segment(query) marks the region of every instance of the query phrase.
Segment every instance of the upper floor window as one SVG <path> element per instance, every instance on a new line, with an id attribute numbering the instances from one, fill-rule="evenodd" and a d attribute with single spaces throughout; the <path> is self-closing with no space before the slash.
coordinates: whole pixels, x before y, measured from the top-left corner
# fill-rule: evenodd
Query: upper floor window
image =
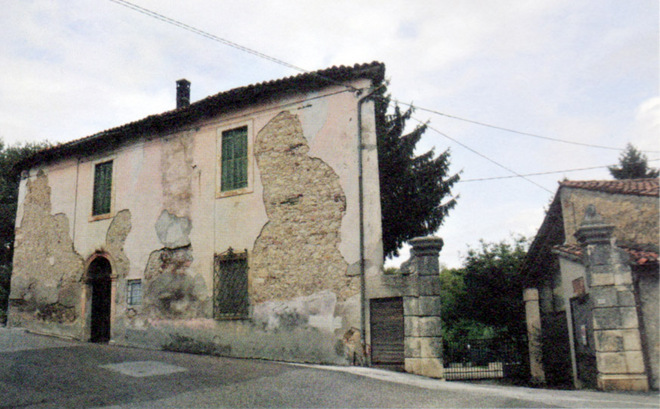
<path id="1" fill-rule="evenodd" d="M 221 150 L 221 193 L 248 187 L 248 126 L 243 126 L 238 128 L 227 130 L 222 132 Z"/>
<path id="2" fill-rule="evenodd" d="M 107 214 L 111 213 L 112 195 L 112 184 L 113 162 L 111 161 L 95 164 L 94 173 L 93 202 L 92 215 L 94 216 Z"/>

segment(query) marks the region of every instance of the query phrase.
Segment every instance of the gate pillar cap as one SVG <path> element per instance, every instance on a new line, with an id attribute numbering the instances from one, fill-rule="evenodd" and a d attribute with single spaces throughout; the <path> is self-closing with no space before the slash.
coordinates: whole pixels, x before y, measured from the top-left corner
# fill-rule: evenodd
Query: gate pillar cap
<path id="1" fill-rule="evenodd" d="M 614 226 L 606 223 L 601 215 L 597 211 L 594 205 L 590 204 L 586 209 L 584 218 L 578 230 L 573 234 L 581 245 L 598 244 L 609 244 L 611 239 L 614 228 Z"/>
<path id="2" fill-rule="evenodd" d="M 412 252 L 416 255 L 421 255 L 438 256 L 442 248 L 444 243 L 442 238 L 434 236 L 427 236 L 425 237 L 419 237 L 411 239 L 409 243 L 412 247 Z"/>

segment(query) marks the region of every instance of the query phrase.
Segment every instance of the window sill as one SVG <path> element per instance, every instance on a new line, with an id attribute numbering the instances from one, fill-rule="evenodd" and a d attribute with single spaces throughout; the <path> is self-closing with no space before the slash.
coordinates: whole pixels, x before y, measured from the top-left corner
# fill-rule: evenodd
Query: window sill
<path id="1" fill-rule="evenodd" d="M 242 195 L 246 194 L 253 193 L 253 188 L 251 187 L 247 187 L 245 188 L 237 189 L 229 191 L 219 192 L 216 195 L 216 199 L 234 196 Z"/>
<path id="2" fill-rule="evenodd" d="M 103 214 L 90 216 L 88 221 L 91 222 L 92 222 L 109 219 L 113 218 L 115 214 L 113 213 L 115 212 L 111 212 L 109 213 Z"/>

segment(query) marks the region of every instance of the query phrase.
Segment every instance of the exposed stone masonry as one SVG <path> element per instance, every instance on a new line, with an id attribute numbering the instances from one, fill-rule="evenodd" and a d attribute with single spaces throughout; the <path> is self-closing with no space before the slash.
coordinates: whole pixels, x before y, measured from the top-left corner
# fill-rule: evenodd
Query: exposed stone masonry
<path id="1" fill-rule="evenodd" d="M 291 298 L 308 295 L 324 289 L 331 289 L 342 302 L 358 292 L 358 278 L 346 276 L 347 264 L 338 250 L 342 218 L 346 209 L 346 199 L 336 173 L 322 160 L 308 156 L 309 147 L 303 133 L 299 118 L 288 112 L 281 112 L 258 133 L 255 143 L 255 155 L 260 171 L 264 191 L 263 198 L 269 221 L 263 228 L 255 243 L 253 253 L 249 259 L 252 284 L 253 302 Z"/>
<path id="2" fill-rule="evenodd" d="M 14 273 L 11 282 L 11 298 L 10 325 L 20 326 L 22 319 L 19 315 L 23 313 L 33 314 L 38 320 L 60 323 L 73 323 L 80 315 L 79 303 L 81 292 L 81 281 L 83 273 L 83 260 L 74 250 L 72 240 L 69 233 L 69 221 L 65 214 L 51 215 L 50 189 L 47 176 L 43 171 L 39 171 L 35 179 L 27 181 L 27 194 L 23 205 L 24 209 L 22 221 L 16 232 L 13 269 Z"/>

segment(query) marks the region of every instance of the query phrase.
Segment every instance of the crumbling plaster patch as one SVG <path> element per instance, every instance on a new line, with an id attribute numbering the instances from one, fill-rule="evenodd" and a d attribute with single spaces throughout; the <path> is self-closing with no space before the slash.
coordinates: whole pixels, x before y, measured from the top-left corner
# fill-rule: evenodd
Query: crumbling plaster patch
<path id="1" fill-rule="evenodd" d="M 51 189 L 48 182 L 48 176 L 40 169 L 35 179 L 26 181 L 27 192 L 23 205 L 22 221 L 16 232 L 11 293 L 12 305 L 18 313 L 29 313 L 22 317 L 13 316 L 14 319 L 25 320 L 33 319 L 61 323 L 73 323 L 80 314 L 79 302 L 81 293 L 81 282 L 83 274 L 83 259 L 75 252 L 69 232 L 69 220 L 65 214 L 51 215 Z"/>
<path id="2" fill-rule="evenodd" d="M 190 267 L 193 261 L 193 252 L 191 246 L 172 249 L 163 249 L 152 252 L 144 274 L 144 282 L 143 311 L 151 319 L 187 319 L 204 317 L 210 302 L 206 285 L 202 277 L 198 275 L 193 277 L 190 273 Z"/>
<path id="3" fill-rule="evenodd" d="M 205 317 L 210 309 L 210 299 L 208 289 L 203 277 L 193 274 L 191 267 L 194 261 L 193 248 L 191 244 L 190 234 L 192 230 L 191 211 L 193 192 L 193 182 L 197 174 L 193 162 L 194 132 L 186 132 L 164 139 L 160 166 L 162 174 L 163 209 L 154 227 L 159 240 L 164 248 L 151 252 L 144 272 L 142 316 L 137 318 L 147 318 L 152 320 L 175 319 L 185 319 Z"/>
<path id="4" fill-rule="evenodd" d="M 156 224 L 156 233 L 161 243 L 167 248 L 175 248 L 187 246 L 191 244 L 189 235 L 192 229 L 192 224 L 189 218 L 183 217 L 178 217 L 169 213 L 167 210 L 163 210 Z"/>
<path id="5" fill-rule="evenodd" d="M 132 228 L 131 219 L 131 214 L 128 209 L 124 209 L 115 215 L 106 233 L 106 244 L 104 250 L 112 256 L 114 269 L 113 273 L 119 277 L 125 277 L 130 270 L 130 262 L 124 251 L 124 246 L 126 239 Z"/>
<path id="6" fill-rule="evenodd" d="M 333 333 L 342 326 L 342 318 L 335 316 L 337 298 L 335 294 L 329 291 L 322 291 L 318 293 L 303 297 L 298 297 L 288 301 L 269 301 L 255 305 L 253 313 L 253 321 L 256 326 L 268 332 L 288 330 L 298 327 L 309 327 Z"/>
<path id="7" fill-rule="evenodd" d="M 341 222 L 346 209 L 346 198 L 339 182 L 339 178 L 332 168 L 319 159 L 308 157 L 309 147 L 304 135 L 299 118 L 285 110 L 271 120 L 257 135 L 255 143 L 255 155 L 259 167 L 263 189 L 263 200 L 269 220 L 262 230 L 254 245 L 253 253 L 249 260 L 252 283 L 252 302 L 256 303 L 267 300 L 280 300 L 309 295 L 322 290 L 331 290 L 342 301 L 358 292 L 358 278 L 346 276 L 347 264 L 339 251 Z"/>
<path id="8" fill-rule="evenodd" d="M 194 132 L 186 132 L 175 135 L 164 140 L 163 145 L 163 152 L 161 158 L 161 166 L 163 197 L 163 207 L 172 215 L 179 217 L 190 217 L 190 209 L 193 192 L 192 185 L 194 174 L 193 160 L 194 138 Z"/>

